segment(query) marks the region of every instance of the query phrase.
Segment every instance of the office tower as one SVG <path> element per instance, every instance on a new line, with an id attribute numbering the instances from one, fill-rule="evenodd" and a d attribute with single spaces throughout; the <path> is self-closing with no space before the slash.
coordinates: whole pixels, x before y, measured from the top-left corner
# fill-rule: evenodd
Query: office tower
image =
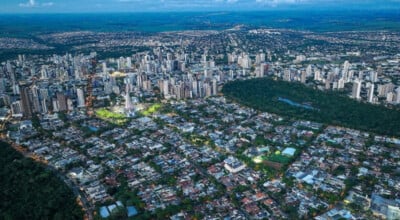
<path id="1" fill-rule="evenodd" d="M 31 95 L 31 91 L 29 87 L 30 86 L 21 86 L 20 97 L 21 98 L 22 110 L 23 117 L 27 118 L 31 118 L 33 114 L 32 111 L 32 105 L 31 98 L 30 98 L 32 94 Z"/>

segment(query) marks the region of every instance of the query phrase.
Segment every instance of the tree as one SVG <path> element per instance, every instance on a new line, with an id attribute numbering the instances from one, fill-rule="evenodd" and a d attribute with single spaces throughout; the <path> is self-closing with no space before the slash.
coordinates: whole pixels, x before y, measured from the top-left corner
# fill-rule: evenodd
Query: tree
<path id="1" fill-rule="evenodd" d="M 65 184 L 62 180 L 58 179 L 54 174 L 29 158 L 25 158 L 13 149 L 6 143 L 0 141 L 0 167 L 0 214 L 0 218 L 11 219 L 82 219 L 83 213 L 81 209 L 75 201 L 75 197 L 72 192 Z"/>

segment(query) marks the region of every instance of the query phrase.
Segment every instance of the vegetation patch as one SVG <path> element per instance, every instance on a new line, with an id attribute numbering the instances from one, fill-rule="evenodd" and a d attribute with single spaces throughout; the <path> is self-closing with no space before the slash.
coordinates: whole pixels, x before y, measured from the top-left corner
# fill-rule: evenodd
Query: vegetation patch
<path id="1" fill-rule="evenodd" d="M 147 116 L 154 114 L 156 112 L 162 107 L 161 104 L 157 103 L 156 103 L 154 104 L 153 104 L 149 107 L 141 112 L 142 115 Z"/>
<path id="2" fill-rule="evenodd" d="M 124 114 L 120 113 L 116 113 L 104 108 L 96 110 L 96 116 L 101 119 L 104 120 L 105 120 L 111 123 L 120 125 L 125 123 L 127 120 L 126 116 Z"/>
<path id="3" fill-rule="evenodd" d="M 6 143 L 0 141 L 0 175 L 0 219 L 83 219 L 83 212 L 76 202 L 75 197 L 72 192 L 64 182 L 56 177 L 51 171 L 47 170 L 42 166 L 36 163 L 31 159 L 25 158 Z"/>
<path id="4" fill-rule="evenodd" d="M 290 163 L 293 158 L 288 157 L 280 154 L 272 154 L 268 156 L 267 159 L 269 161 L 280 163 L 284 165 L 288 164 L 289 163 Z"/>
<path id="5" fill-rule="evenodd" d="M 233 100 L 244 105 L 263 111 L 284 115 L 295 118 L 304 119 L 329 124 L 343 126 L 375 133 L 379 134 L 400 136 L 400 128 L 398 124 L 400 121 L 400 111 L 395 109 L 390 109 L 382 106 L 359 102 L 348 97 L 343 93 L 328 91 L 320 91 L 295 82 L 288 82 L 266 78 L 260 79 L 253 79 L 241 81 L 235 81 L 225 84 L 222 91 L 224 95 Z M 287 102 L 282 101 L 283 97 Z"/>

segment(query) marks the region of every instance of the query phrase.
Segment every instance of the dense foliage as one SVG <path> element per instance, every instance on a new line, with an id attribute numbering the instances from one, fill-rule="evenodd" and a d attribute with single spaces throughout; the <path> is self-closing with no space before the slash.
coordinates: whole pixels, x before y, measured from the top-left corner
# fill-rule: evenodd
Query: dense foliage
<path id="1" fill-rule="evenodd" d="M 28 219 L 32 220 L 37 219 L 83 219 L 83 213 L 81 209 L 77 204 L 73 195 L 70 189 L 50 171 L 46 169 L 32 160 L 24 157 L 19 153 L 13 149 L 6 143 L 0 141 L 0 219 Z"/>
<path id="2" fill-rule="evenodd" d="M 224 95 L 240 103 L 259 110 L 288 116 L 303 119 L 315 121 L 323 123 L 343 126 L 386 135 L 400 135 L 400 111 L 365 103 L 361 103 L 349 98 L 342 94 L 333 92 L 324 92 L 307 87 L 299 83 L 292 83 L 266 78 L 254 79 L 242 81 L 236 81 L 226 84 L 223 88 Z M 298 104 L 291 105 L 281 99 L 288 99 Z M 301 107 L 303 105 L 312 107 L 312 109 Z"/>

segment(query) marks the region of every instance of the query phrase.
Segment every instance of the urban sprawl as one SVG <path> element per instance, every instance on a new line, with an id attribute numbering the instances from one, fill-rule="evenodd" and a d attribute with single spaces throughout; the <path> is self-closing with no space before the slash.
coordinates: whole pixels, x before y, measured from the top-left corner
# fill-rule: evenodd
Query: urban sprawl
<path id="1" fill-rule="evenodd" d="M 229 81 L 267 77 L 305 85 L 314 89 L 341 92 L 356 100 L 396 109 L 400 103 L 400 35 L 390 32 L 351 32 L 317 33 L 301 31 L 270 29 L 251 29 L 241 25 L 225 31 L 190 31 L 157 33 L 153 34 L 74 32 L 39 35 L 42 42 L 13 38 L 0 38 L 0 49 L 20 49 L 45 51 L 53 48 L 53 44 L 76 43 L 68 53 L 49 55 L 20 55 L 14 60 L 3 61 L 0 66 L 0 115 L 3 139 L 7 139 L 17 150 L 62 174 L 70 187 L 76 188 L 87 218 L 91 219 L 95 213 L 102 218 L 108 218 L 116 212 L 126 212 L 127 217 L 153 215 L 168 212 L 171 219 L 376 219 L 400 219 L 400 139 L 362 131 L 262 112 L 243 106 L 224 97 L 220 89 Z M 130 48 L 131 56 L 104 57 L 99 55 L 118 49 Z"/>

